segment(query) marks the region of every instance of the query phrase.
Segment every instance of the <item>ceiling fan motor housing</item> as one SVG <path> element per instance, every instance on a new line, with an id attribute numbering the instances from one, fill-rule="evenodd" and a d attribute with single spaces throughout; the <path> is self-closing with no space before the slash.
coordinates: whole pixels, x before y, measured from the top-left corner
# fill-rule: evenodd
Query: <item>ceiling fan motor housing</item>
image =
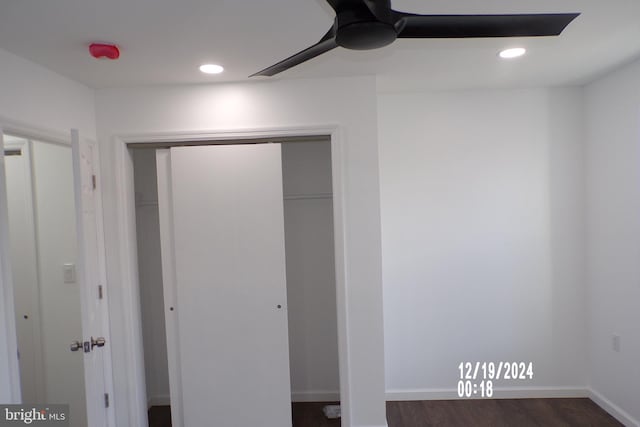
<path id="1" fill-rule="evenodd" d="M 395 27 L 390 23 L 383 22 L 377 19 L 367 10 L 346 10 L 337 14 L 336 19 L 337 23 L 336 42 L 339 46 L 349 49 L 358 50 L 366 50 L 379 48 L 387 45 L 393 42 L 397 37 L 397 33 Z"/>
<path id="2" fill-rule="evenodd" d="M 251 76 L 272 76 L 289 69 L 325 53 L 339 46 L 355 50 L 366 50 L 380 48 L 392 43 L 396 38 L 413 39 L 516 37 L 558 36 L 580 13 L 542 13 L 483 15 L 428 15 L 402 12 L 392 9 L 390 0 L 326 0 L 336 14 L 335 21 L 327 33 L 315 44 Z"/>

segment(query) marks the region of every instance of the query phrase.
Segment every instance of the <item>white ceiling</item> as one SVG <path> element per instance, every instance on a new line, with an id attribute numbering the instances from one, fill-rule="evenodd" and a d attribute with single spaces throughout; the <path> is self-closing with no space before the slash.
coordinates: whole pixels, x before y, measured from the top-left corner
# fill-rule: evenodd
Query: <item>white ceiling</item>
<path id="1" fill-rule="evenodd" d="M 333 10 L 322 0 L 0 0 L 0 47 L 40 64 L 72 79 L 97 88 L 143 85 L 243 81 L 250 75 L 316 42 L 333 23 Z M 329 77 L 359 75 L 377 75 L 382 89 L 444 89 L 579 84 L 640 55 L 640 0 L 392 0 L 394 9 L 415 13 L 444 14 L 471 13 L 582 12 L 580 16 L 558 38 L 434 40 L 399 40 L 386 48 L 366 52 L 350 51 L 339 48 L 275 77 L 279 79 Z M 88 44 L 95 41 L 113 42 L 121 46 L 121 57 L 118 61 L 96 60 L 88 55 Z M 496 55 L 500 49 L 516 45 L 527 47 L 529 52 L 524 58 L 509 61 L 499 60 Z M 198 70 L 199 64 L 207 62 L 221 63 L 226 69 L 223 74 L 215 76 L 202 75 Z"/>

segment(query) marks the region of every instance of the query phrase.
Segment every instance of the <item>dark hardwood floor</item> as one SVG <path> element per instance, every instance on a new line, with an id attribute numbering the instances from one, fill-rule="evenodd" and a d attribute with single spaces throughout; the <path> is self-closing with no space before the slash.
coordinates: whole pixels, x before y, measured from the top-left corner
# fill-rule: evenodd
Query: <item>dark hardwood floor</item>
<path id="1" fill-rule="evenodd" d="M 292 403 L 292 415 L 293 427 L 341 427 L 340 419 L 327 419 L 322 412 L 324 406 L 333 403 L 327 402 L 314 402 L 310 403 Z M 171 414 L 169 406 L 154 406 L 149 411 L 149 427 L 171 427 Z"/>
<path id="2" fill-rule="evenodd" d="M 387 402 L 388 427 L 570 427 L 621 427 L 620 423 L 589 399 L 504 399 L 486 400 L 415 401 Z M 326 403 L 293 403 L 293 427 L 340 427 L 340 420 L 327 420 L 321 410 Z M 169 406 L 157 406 L 149 409 L 149 427 L 171 427 Z"/>
<path id="3" fill-rule="evenodd" d="M 422 401 L 387 402 L 387 415 L 389 427 L 426 427 L 447 426 L 500 427 L 595 427 L 623 426 L 619 422 L 589 399 L 521 399 Z"/>
<path id="4" fill-rule="evenodd" d="M 296 402 L 292 404 L 292 423 L 293 427 L 340 427 L 341 425 L 340 419 L 326 419 L 322 410 L 325 405 L 338 404 L 338 402 L 312 402 L 308 403 Z"/>
<path id="5" fill-rule="evenodd" d="M 170 406 L 153 406 L 148 410 L 148 415 L 149 427 L 171 427 L 171 415 Z"/>

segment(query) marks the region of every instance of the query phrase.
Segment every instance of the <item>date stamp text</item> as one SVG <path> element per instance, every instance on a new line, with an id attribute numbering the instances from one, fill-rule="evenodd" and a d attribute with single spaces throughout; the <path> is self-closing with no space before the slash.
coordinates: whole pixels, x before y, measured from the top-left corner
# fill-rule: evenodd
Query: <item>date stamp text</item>
<path id="1" fill-rule="evenodd" d="M 492 398 L 494 390 L 494 381 L 501 380 L 513 380 L 520 381 L 533 379 L 534 371 L 532 362 L 511 362 L 502 361 L 498 362 L 461 362 L 458 366 L 459 379 L 457 387 L 458 396 L 462 398 L 472 398 L 476 397 L 485 398 Z"/>

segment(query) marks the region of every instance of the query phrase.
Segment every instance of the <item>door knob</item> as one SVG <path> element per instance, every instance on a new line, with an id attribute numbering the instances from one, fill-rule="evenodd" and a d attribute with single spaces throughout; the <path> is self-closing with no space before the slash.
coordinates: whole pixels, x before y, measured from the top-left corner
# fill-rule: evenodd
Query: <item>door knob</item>
<path id="1" fill-rule="evenodd" d="M 106 342 L 105 338 L 101 337 L 95 338 L 91 337 L 91 349 L 93 350 L 94 347 L 102 347 L 104 346 Z"/>
<path id="2" fill-rule="evenodd" d="M 73 341 L 70 346 L 70 351 L 74 352 L 78 351 L 83 348 L 83 345 L 81 341 L 76 341 Z"/>

